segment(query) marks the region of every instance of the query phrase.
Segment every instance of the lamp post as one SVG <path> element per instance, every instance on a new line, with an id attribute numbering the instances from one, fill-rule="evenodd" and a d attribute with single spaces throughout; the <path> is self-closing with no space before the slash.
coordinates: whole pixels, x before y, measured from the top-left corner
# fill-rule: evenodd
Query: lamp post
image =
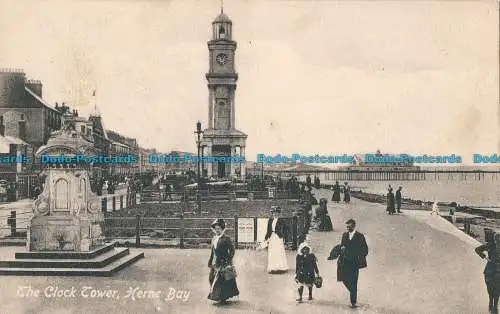
<path id="1" fill-rule="evenodd" d="M 199 120 L 196 125 L 196 129 L 195 134 L 197 134 L 197 142 L 196 140 L 197 146 L 197 196 L 197 200 L 198 210 L 201 214 L 201 205 L 200 188 L 201 184 L 200 175 L 200 161 L 201 139 L 200 137 L 203 132 L 201 129 L 201 123 Z"/>
<path id="2" fill-rule="evenodd" d="M 262 161 L 261 166 L 261 183 L 263 188 L 265 189 L 264 176 L 264 161 Z"/>
<path id="3" fill-rule="evenodd" d="M 242 179 L 241 176 L 242 165 L 241 164 L 241 146 L 237 145 L 236 147 L 238 148 L 238 155 L 240 159 L 238 173 L 238 178 L 241 179 Z"/>
<path id="4" fill-rule="evenodd" d="M 205 147 L 207 147 L 206 145 L 202 145 L 201 148 L 201 177 L 204 178 L 205 178 L 205 170 L 204 157 L 204 153 Z"/>

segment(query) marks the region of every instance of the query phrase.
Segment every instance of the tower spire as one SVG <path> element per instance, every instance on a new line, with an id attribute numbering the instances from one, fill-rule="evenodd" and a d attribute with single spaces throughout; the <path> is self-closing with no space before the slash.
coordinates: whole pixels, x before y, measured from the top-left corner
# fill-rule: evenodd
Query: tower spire
<path id="1" fill-rule="evenodd" d="M 221 14 L 225 13 L 223 11 L 223 0 L 221 0 Z"/>
<path id="2" fill-rule="evenodd" d="M 94 89 L 92 97 L 93 95 L 94 109 L 93 114 L 96 116 L 100 116 L 100 113 L 97 106 L 96 97 L 96 89 L 95 91 Z"/>

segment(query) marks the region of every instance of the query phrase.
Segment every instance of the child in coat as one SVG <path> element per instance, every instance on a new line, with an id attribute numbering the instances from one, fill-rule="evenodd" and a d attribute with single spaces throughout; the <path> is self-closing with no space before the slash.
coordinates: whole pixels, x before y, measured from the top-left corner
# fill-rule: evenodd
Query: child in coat
<path id="1" fill-rule="evenodd" d="M 315 278 L 319 276 L 319 272 L 317 264 L 317 260 L 316 256 L 312 253 L 309 245 L 304 241 L 299 247 L 296 259 L 296 275 L 295 280 L 298 286 L 299 298 L 295 301 L 302 302 L 302 298 L 304 286 L 308 286 L 309 296 L 308 300 L 312 300 L 312 291 Z"/>

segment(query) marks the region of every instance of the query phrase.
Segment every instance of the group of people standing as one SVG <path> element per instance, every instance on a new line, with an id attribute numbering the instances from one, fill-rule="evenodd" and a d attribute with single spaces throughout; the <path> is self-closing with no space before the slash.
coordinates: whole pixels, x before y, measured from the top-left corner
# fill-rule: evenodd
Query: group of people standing
<path id="1" fill-rule="evenodd" d="M 240 295 L 236 280 L 236 270 L 233 263 L 233 259 L 235 251 L 232 240 L 225 234 L 226 224 L 224 220 L 219 218 L 210 225 L 214 233 L 208 265 L 210 269 L 209 275 L 210 291 L 208 299 L 224 304 L 231 298 Z M 331 250 L 327 260 L 337 260 L 337 281 L 343 283 L 349 292 L 351 307 L 357 307 L 357 286 L 360 269 L 367 267 L 366 258 L 368 254 L 368 247 L 364 235 L 356 230 L 356 222 L 350 218 L 346 223 L 347 230 L 342 236 L 340 243 Z M 267 248 L 268 252 L 267 270 L 269 274 L 279 274 L 288 272 L 288 265 L 285 250 L 285 240 L 287 232 L 287 225 L 281 217 L 281 209 L 275 205 L 271 209 L 271 216 L 267 224 L 265 239 L 260 248 Z M 318 257 L 313 253 L 310 245 L 304 239 L 297 250 L 295 270 L 295 280 L 298 296 L 296 301 L 302 303 L 305 286 L 308 290 L 308 300 L 313 300 L 313 287 L 322 287 L 322 280 L 318 266 Z M 327 208 L 327 199 L 321 198 L 317 213 L 322 231 L 333 231 Z"/>
<path id="2" fill-rule="evenodd" d="M 321 183 L 319 177 L 315 176 L 313 182 L 309 174 L 306 176 L 305 185 L 310 188 L 312 187 L 310 186 L 314 186 L 314 188 L 319 189 L 321 187 Z"/>
<path id="3" fill-rule="evenodd" d="M 332 188 L 333 190 L 332 201 L 337 203 L 341 201 L 341 193 L 343 194 L 345 203 L 349 203 L 350 201 L 350 188 L 347 182 L 346 181 L 342 187 L 340 186 L 338 181 L 336 181 L 334 186 Z"/>
<path id="4" fill-rule="evenodd" d="M 392 215 L 396 213 L 401 213 L 402 193 L 401 195 L 402 188 L 400 185 L 395 194 L 393 192 L 393 188 L 389 185 L 387 196 L 387 208 L 386 210 L 389 215 Z"/>

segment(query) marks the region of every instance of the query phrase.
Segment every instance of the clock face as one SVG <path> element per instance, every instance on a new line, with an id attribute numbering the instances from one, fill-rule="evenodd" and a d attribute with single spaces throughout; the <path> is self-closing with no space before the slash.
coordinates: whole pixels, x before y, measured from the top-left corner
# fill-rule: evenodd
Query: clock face
<path id="1" fill-rule="evenodd" d="M 224 65 L 227 61 L 228 59 L 227 55 L 223 54 L 219 54 L 218 56 L 217 54 L 216 60 L 220 65 Z"/>

